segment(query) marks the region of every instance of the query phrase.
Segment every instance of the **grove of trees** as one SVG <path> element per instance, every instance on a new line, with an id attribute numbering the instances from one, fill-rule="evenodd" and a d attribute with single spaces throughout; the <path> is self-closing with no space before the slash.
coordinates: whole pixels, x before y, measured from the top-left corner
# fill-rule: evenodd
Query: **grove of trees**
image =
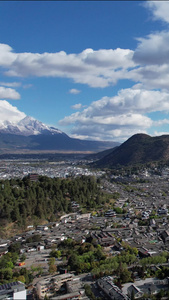
<path id="1" fill-rule="evenodd" d="M 107 202 L 108 196 L 100 189 L 96 179 L 93 177 L 89 177 L 83 176 L 69 179 L 51 178 L 44 176 L 40 176 L 38 181 L 32 182 L 29 177 L 25 177 L 22 179 L 0 180 L 0 215 L 1 223 L 4 219 L 10 222 L 17 222 L 21 228 L 25 226 L 28 217 L 35 217 L 39 219 L 47 219 L 52 222 L 56 219 L 56 215 L 62 213 L 67 213 L 72 212 L 71 200 L 78 203 L 83 210 L 94 209 L 102 205 Z"/>

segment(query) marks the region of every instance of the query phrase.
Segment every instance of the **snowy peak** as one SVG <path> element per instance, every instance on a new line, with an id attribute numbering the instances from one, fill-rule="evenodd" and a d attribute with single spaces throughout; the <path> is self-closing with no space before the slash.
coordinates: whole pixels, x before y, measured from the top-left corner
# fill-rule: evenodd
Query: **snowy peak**
<path id="1" fill-rule="evenodd" d="M 10 121 L 6 121 L 2 124 L 0 124 L 0 132 L 3 133 L 14 134 L 18 135 L 22 135 L 26 136 L 43 134 L 48 135 L 60 134 L 64 134 L 63 132 L 53 127 L 50 127 L 39 121 L 31 117 L 27 116 L 26 117 L 22 119 L 17 123 L 11 123 Z"/>

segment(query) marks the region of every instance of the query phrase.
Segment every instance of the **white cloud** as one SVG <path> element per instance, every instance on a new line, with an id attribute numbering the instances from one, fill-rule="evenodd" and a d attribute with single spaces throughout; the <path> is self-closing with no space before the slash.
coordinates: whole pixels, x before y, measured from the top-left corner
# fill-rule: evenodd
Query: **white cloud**
<path id="1" fill-rule="evenodd" d="M 5 74 L 9 76 L 25 77 L 30 76 L 45 77 L 64 77 L 72 79 L 77 83 L 87 84 L 92 87 L 105 87 L 116 83 L 121 78 L 125 77 L 125 71 L 126 69 L 136 66 L 132 59 L 134 51 L 127 49 L 103 49 L 95 51 L 91 49 L 87 49 L 78 54 L 67 54 L 63 51 L 55 53 L 15 53 L 10 46 L 4 44 L 0 44 L 0 67 L 6 68 Z"/>
<path id="2" fill-rule="evenodd" d="M 135 87 L 133 88 L 120 90 L 116 96 L 112 97 L 104 97 L 97 101 L 92 102 L 91 105 L 81 111 L 76 112 L 66 117 L 60 121 L 60 125 L 66 126 L 73 125 L 72 132 L 73 136 L 83 136 L 84 138 L 90 134 L 91 138 L 103 140 L 109 140 L 126 137 L 138 132 L 142 132 L 146 133 L 153 125 L 158 125 L 146 114 L 158 111 L 165 112 L 169 111 L 169 93 L 157 91 L 148 91 L 139 89 Z"/>
<path id="3" fill-rule="evenodd" d="M 67 54 L 63 51 L 55 53 L 14 53 L 11 47 L 0 43 L 0 61 L 0 65 L 8 76 L 26 77 L 30 76 L 45 77 L 62 77 L 72 79 L 74 82 L 88 85 L 94 88 L 98 87 L 103 88 L 114 85 L 121 79 L 127 79 L 138 83 L 142 83 L 147 89 L 156 88 L 168 88 L 168 80 L 167 76 L 169 68 L 169 32 L 164 32 L 160 33 L 153 33 L 144 38 L 139 38 L 139 44 L 135 51 L 127 49 L 103 49 L 95 51 L 92 49 L 87 49 L 78 54 Z M 75 94 L 81 92 L 77 89 L 72 89 L 68 92 Z M 4 63 L 4 59 L 8 61 Z"/>
<path id="4" fill-rule="evenodd" d="M 165 131 L 167 132 L 163 131 L 159 132 L 160 131 L 155 131 L 154 134 L 155 136 L 168 135 L 169 135 L 169 131 Z"/>
<path id="5" fill-rule="evenodd" d="M 20 99 L 20 94 L 13 89 L 12 88 L 8 88 L 0 86 L 0 98 L 13 99 L 17 100 Z"/>
<path id="6" fill-rule="evenodd" d="M 70 89 L 69 92 L 71 94 L 79 94 L 81 91 L 77 89 Z"/>
<path id="7" fill-rule="evenodd" d="M 16 58 L 16 54 L 14 53 L 12 53 L 12 49 L 9 45 L 5 44 L 0 44 L 0 66 L 5 67 L 10 67 L 14 62 Z"/>
<path id="8" fill-rule="evenodd" d="M 97 127 L 95 126 L 87 126 L 87 125 L 84 127 L 76 127 L 76 129 L 72 131 L 72 133 L 71 137 L 84 139 L 95 140 L 101 141 L 106 140 L 108 141 L 115 140 L 119 142 L 122 142 L 126 140 L 131 136 L 138 133 L 146 133 L 148 132 L 144 129 L 139 129 L 138 127 L 134 128 L 117 128 L 112 129 L 109 127 L 110 128 L 106 128 L 102 126 Z"/>
<path id="9" fill-rule="evenodd" d="M 72 79 L 74 82 L 88 85 L 94 88 L 98 87 L 103 88 L 114 85 L 121 79 L 127 79 L 138 83 L 142 83 L 147 89 L 156 88 L 168 88 L 168 80 L 167 76 L 169 68 L 169 32 L 151 34 L 145 38 L 139 38 L 139 44 L 135 52 L 128 49 L 103 49 L 95 51 L 91 49 L 87 49 L 78 54 L 67 54 L 63 51 L 56 53 L 45 53 L 41 54 L 37 53 L 16 53 L 12 52 L 12 48 L 7 45 L 0 44 L 0 50 L 2 47 L 2 52 L 0 51 L 0 66 L 5 70 L 5 74 L 9 76 L 25 77 L 30 76 L 45 77 L 62 77 Z M 81 92 L 77 89 L 72 89 L 68 92 L 75 94 Z M 3 63 L 5 59 L 7 62 Z"/>
<path id="10" fill-rule="evenodd" d="M 161 113 L 169 112 L 169 32 L 168 27 L 167 30 L 159 32 L 152 32 L 145 37 L 138 38 L 138 45 L 134 51 L 129 49 L 106 49 L 94 50 L 90 48 L 83 51 L 77 54 L 73 53 L 69 54 L 63 51 L 52 53 L 17 53 L 8 45 L 0 44 L 0 66 L 5 73 L 4 74 L 9 76 L 24 77 L 34 76 L 41 77 L 55 77 L 68 78 L 72 80 L 76 83 L 85 84 L 94 88 L 104 88 L 115 84 L 122 79 L 126 79 L 136 84 L 132 88 L 123 89 L 118 92 L 116 96 L 112 97 L 104 97 L 97 101 L 92 102 L 89 106 L 84 108 L 80 102 L 70 107 L 77 110 L 84 109 L 65 117 L 59 124 L 66 126 L 74 126 L 72 132 L 73 137 L 101 140 L 124 140 L 133 134 L 140 132 L 146 133 L 155 126 L 169 125 L 169 120 L 165 118 L 160 120 L 154 121 L 150 118 L 149 114 L 157 111 Z M 169 24 L 169 1 L 147 1 L 144 4 L 151 12 L 155 20 L 160 20 Z M 0 97 L 8 99 L 19 99 L 20 95 L 13 89 L 7 89 L 6 87 L 18 87 L 14 81 L 13 85 L 2 84 L 4 87 L 0 87 Z M 70 89 L 68 93 L 76 95 L 81 91 L 77 89 Z"/>
<path id="11" fill-rule="evenodd" d="M 87 64 L 90 64 L 95 66 L 96 67 L 106 67 L 109 69 L 110 67 L 114 69 L 123 68 L 127 68 L 135 65 L 132 62 L 133 51 L 132 51 L 128 49 L 122 49 L 118 48 L 114 50 L 112 49 L 101 49 L 97 51 L 92 50 L 86 54 L 86 50 L 81 53 L 81 56 Z"/>
<path id="12" fill-rule="evenodd" d="M 76 104 L 70 107 L 73 109 L 77 110 L 82 108 L 83 107 L 81 103 L 77 103 L 79 104 Z"/>
<path id="13" fill-rule="evenodd" d="M 19 82 L 0 82 L 0 85 L 10 87 L 20 87 L 21 85 L 21 83 Z"/>
<path id="14" fill-rule="evenodd" d="M 147 1 L 144 3 L 145 7 L 149 8 L 153 14 L 155 20 L 159 20 L 158 19 L 167 23 L 169 23 L 169 2 L 167 1 Z"/>
<path id="15" fill-rule="evenodd" d="M 162 32 L 158 32 L 150 34 L 145 38 L 138 38 L 139 44 L 135 51 L 133 58 L 136 64 L 156 65 L 167 64 L 169 63 L 169 32 L 167 31 L 160 31 Z"/>
<path id="16" fill-rule="evenodd" d="M 0 123 L 2 124 L 7 120 L 9 120 L 11 122 L 16 123 L 25 117 L 26 117 L 25 113 L 21 112 L 14 106 L 13 106 L 6 101 L 4 100 L 0 100 Z"/>
<path id="17" fill-rule="evenodd" d="M 154 121 L 154 125 L 156 126 L 160 126 L 165 124 L 169 124 L 169 119 L 164 119 L 162 120 Z"/>

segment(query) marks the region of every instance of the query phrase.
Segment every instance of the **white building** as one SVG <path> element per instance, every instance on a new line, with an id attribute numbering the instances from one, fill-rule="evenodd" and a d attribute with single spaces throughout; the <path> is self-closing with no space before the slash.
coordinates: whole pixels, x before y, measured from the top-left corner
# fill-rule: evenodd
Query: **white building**
<path id="1" fill-rule="evenodd" d="M 27 299 L 26 295 L 26 291 L 24 283 L 17 281 L 18 282 L 13 282 L 2 285 L 0 285 L 0 300 L 2 299 L 15 300 L 25 300 Z"/>

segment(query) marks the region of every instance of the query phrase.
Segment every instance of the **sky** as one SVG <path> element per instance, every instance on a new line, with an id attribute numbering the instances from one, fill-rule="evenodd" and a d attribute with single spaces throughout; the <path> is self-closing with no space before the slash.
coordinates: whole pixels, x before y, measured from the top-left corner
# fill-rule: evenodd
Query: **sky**
<path id="1" fill-rule="evenodd" d="M 56 127 L 66 133 L 71 137 L 92 140 L 101 140 L 123 142 L 136 133 L 144 133 L 154 136 L 165 134 L 169 134 L 169 1 L 68 1 L 0 1 L 0 125 L 7 120 L 15 124 L 26 116 L 30 116 L 50 126 Z"/>

